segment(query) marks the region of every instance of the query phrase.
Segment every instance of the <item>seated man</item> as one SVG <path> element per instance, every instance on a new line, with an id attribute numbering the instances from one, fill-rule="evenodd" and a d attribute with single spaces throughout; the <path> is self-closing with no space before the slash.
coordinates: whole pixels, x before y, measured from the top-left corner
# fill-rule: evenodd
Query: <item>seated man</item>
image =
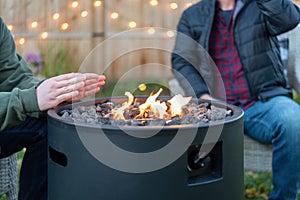
<path id="1" fill-rule="evenodd" d="M 199 98 L 219 98 L 244 109 L 244 125 L 245 133 L 261 142 L 273 145 L 273 159 L 272 163 L 273 181 L 273 189 L 269 200 L 296 200 L 299 188 L 300 174 L 300 125 L 299 121 L 300 111 L 300 106 L 291 99 L 291 91 L 283 72 L 277 36 L 292 29 L 300 23 L 300 9 L 289 0 L 203 0 L 189 8 L 183 13 L 179 23 L 175 47 L 172 56 L 172 68 L 184 91 Z M 207 51 L 216 65 L 216 69 L 213 69 L 212 61 L 202 52 Z"/>
<path id="2" fill-rule="evenodd" d="M 83 73 L 70 73 L 51 78 L 41 81 L 34 77 L 30 69 L 23 59 L 16 52 L 13 38 L 2 19 L 0 17 L 0 97 L 1 101 L 0 108 L 0 158 L 6 157 L 26 147 L 26 151 L 23 161 L 20 176 L 20 181 L 19 200 L 42 200 L 47 199 L 47 126 L 45 111 L 56 106 L 64 101 L 79 100 L 90 95 L 94 94 L 100 90 L 99 87 L 105 84 L 105 76 L 91 73 L 81 74 Z"/>

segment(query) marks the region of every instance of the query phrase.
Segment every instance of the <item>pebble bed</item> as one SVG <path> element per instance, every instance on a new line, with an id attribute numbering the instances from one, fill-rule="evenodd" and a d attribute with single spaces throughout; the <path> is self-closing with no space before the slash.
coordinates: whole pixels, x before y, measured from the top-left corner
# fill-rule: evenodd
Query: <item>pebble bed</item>
<path id="1" fill-rule="evenodd" d="M 73 107 L 72 109 L 66 109 L 60 112 L 61 117 L 66 120 L 70 120 L 77 123 L 84 123 L 96 125 L 124 126 L 158 126 L 189 124 L 200 125 L 218 121 L 223 120 L 227 117 L 232 115 L 232 111 L 230 110 L 215 106 L 205 102 L 200 104 L 190 103 L 182 108 L 183 113 L 182 117 L 177 116 L 173 117 L 168 117 L 167 115 L 165 119 L 160 119 L 154 116 L 149 109 L 146 113 L 146 117 L 141 118 L 137 118 L 139 114 L 139 107 L 140 103 L 138 102 L 133 103 L 129 108 L 124 111 L 124 115 L 125 119 L 118 120 L 114 119 L 114 116 L 112 110 L 121 106 L 120 104 L 116 104 L 112 102 L 107 102 L 99 104 L 80 106 Z"/>

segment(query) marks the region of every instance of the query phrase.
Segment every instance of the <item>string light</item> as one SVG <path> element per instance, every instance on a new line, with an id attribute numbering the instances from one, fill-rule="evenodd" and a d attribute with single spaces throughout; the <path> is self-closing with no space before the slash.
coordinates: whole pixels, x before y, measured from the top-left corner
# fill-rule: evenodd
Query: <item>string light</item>
<path id="1" fill-rule="evenodd" d="M 120 13 L 115 11 L 111 11 L 110 18 L 113 20 L 120 18 Z M 54 12 L 50 15 L 50 19 L 55 20 L 57 20 L 61 18 L 61 16 L 59 12 Z M 70 24 L 67 22 L 65 22 L 60 25 L 60 30 L 65 31 L 69 29 L 70 29 Z M 77 8 L 81 5 L 80 4 L 78 0 L 72 0 L 69 8 Z M 169 3 L 169 8 L 173 10 L 178 9 L 179 7 L 178 3 L 174 1 Z M 32 29 L 36 29 L 40 26 L 40 22 L 35 20 L 31 22 L 30 26 Z M 137 27 L 137 22 L 133 20 L 128 22 L 127 26 L 132 29 Z M 175 32 L 170 30 L 165 32 L 165 36 L 170 38 L 175 36 Z M 98 7 L 102 6 L 103 1 L 101 0 L 94 0 L 93 5 L 95 6 L 93 7 Z M 158 6 L 159 4 L 159 0 L 148 0 L 148 3 L 152 6 Z M 87 17 L 89 14 L 88 10 L 82 10 L 79 15 L 83 18 Z M 156 33 L 156 29 L 152 27 L 148 28 L 146 33 L 150 34 L 154 34 Z M 40 34 L 40 39 L 44 39 L 48 38 L 48 32 L 44 32 Z M 22 45 L 26 42 L 26 38 L 19 38 L 21 39 L 17 40 L 20 45 Z M 12 25 L 7 25 L 8 29 L 12 31 L 16 28 Z M 189 7 L 194 4 L 191 2 L 186 4 L 185 3 L 185 7 Z"/>
<path id="2" fill-rule="evenodd" d="M 184 6 L 187 8 L 193 5 L 193 3 L 189 2 L 191 3 L 188 3 Z"/>
<path id="3" fill-rule="evenodd" d="M 167 37 L 171 38 L 175 36 L 175 35 L 174 31 L 169 30 L 169 31 L 166 32 Z"/>
<path id="4" fill-rule="evenodd" d="M 66 30 L 69 28 L 69 24 L 66 22 L 64 22 L 61 26 L 61 30 L 65 31 Z"/>
<path id="5" fill-rule="evenodd" d="M 147 30 L 148 34 L 149 34 L 153 35 L 156 31 L 155 32 L 155 28 L 152 27 Z"/>
<path id="6" fill-rule="evenodd" d="M 79 6 L 79 2 L 77 1 L 73 1 L 71 4 L 72 9 L 73 8 L 77 8 Z"/>
<path id="7" fill-rule="evenodd" d="M 119 13 L 117 12 L 112 12 L 110 16 L 112 20 L 113 19 L 117 19 L 119 17 Z"/>
<path id="8" fill-rule="evenodd" d="M 52 19 L 54 20 L 58 20 L 60 18 L 60 14 L 57 12 L 56 12 L 52 14 Z"/>
<path id="9" fill-rule="evenodd" d="M 84 10 L 81 12 L 81 17 L 85 18 L 86 17 L 88 16 L 88 11 Z"/>
<path id="10" fill-rule="evenodd" d="M 158 4 L 158 0 L 150 0 L 149 4 L 152 6 L 157 6 Z"/>
<path id="11" fill-rule="evenodd" d="M 38 22 L 37 21 L 33 21 L 31 24 L 31 28 L 35 29 L 36 28 L 38 27 Z"/>
<path id="12" fill-rule="evenodd" d="M 24 45 L 26 41 L 25 38 L 21 38 L 20 37 L 19 42 L 20 45 Z"/>
<path id="13" fill-rule="evenodd" d="M 95 8 L 96 7 L 100 7 L 102 4 L 102 2 L 98 0 L 96 0 L 94 3 Z"/>
<path id="14" fill-rule="evenodd" d="M 170 8 L 174 10 L 178 8 L 178 4 L 173 2 L 171 3 L 170 4 Z"/>
<path id="15" fill-rule="evenodd" d="M 41 39 L 47 39 L 48 37 L 48 33 L 46 32 L 41 33 L 41 37 L 40 35 Z"/>
<path id="16" fill-rule="evenodd" d="M 14 26 L 12 25 L 7 25 L 7 28 L 12 32 L 14 28 Z"/>
<path id="17" fill-rule="evenodd" d="M 131 28 L 136 28 L 137 24 L 135 21 L 131 21 L 128 23 L 128 27 Z"/>

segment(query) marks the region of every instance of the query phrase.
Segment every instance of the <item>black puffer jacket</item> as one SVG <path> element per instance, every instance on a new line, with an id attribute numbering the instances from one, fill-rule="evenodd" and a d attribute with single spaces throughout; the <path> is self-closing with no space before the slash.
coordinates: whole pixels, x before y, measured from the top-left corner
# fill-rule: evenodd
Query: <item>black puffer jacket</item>
<path id="1" fill-rule="evenodd" d="M 249 85 L 251 95 L 253 99 L 257 99 L 266 100 L 273 96 L 282 95 L 290 96 L 291 92 L 289 88 L 283 73 L 278 41 L 276 36 L 294 28 L 300 21 L 300 12 L 298 7 L 293 4 L 290 0 L 237 0 L 236 7 L 233 18 L 234 22 L 234 37 L 245 75 Z M 178 30 L 175 47 L 172 56 L 172 67 L 174 74 L 187 94 L 199 97 L 203 94 L 208 93 L 213 95 L 214 87 L 217 87 L 216 76 L 216 70 L 213 69 L 210 58 L 207 54 L 209 37 L 214 17 L 215 0 L 203 0 L 185 10 L 178 25 Z"/>

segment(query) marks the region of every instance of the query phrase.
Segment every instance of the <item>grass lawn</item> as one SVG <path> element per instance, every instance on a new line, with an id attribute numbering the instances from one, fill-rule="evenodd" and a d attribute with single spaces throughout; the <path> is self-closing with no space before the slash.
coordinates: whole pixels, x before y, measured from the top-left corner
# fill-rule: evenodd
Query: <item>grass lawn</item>
<path id="1" fill-rule="evenodd" d="M 244 182 L 245 192 L 244 190 L 245 198 L 246 200 L 250 199 L 255 200 L 267 200 L 271 190 L 272 184 L 272 177 L 271 173 L 254 172 L 250 171 L 245 171 L 244 178 Z"/>
<path id="2" fill-rule="evenodd" d="M 267 200 L 269 195 L 271 191 L 272 185 L 272 177 L 271 173 L 264 173 L 260 172 L 260 173 L 250 171 L 246 171 L 244 177 L 245 196 L 245 200 Z M 300 192 L 297 199 L 300 200 Z"/>

